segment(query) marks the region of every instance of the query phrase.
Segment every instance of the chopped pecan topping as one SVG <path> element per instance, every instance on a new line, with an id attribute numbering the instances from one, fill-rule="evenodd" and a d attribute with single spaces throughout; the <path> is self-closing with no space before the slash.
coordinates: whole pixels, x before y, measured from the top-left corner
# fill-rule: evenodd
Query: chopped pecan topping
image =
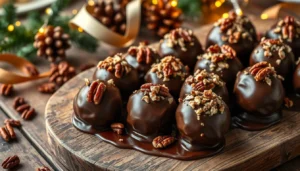
<path id="1" fill-rule="evenodd" d="M 265 61 L 264 61 L 256 64 L 249 68 L 249 73 L 254 76 L 255 80 L 258 81 L 264 81 L 269 85 L 271 86 L 272 83 L 270 77 L 274 76 L 272 77 L 278 78 L 278 75 L 277 75 L 275 70 L 274 67 L 271 66 L 271 64 Z"/>
<path id="2" fill-rule="evenodd" d="M 6 96 L 8 96 L 12 94 L 13 89 L 13 85 L 11 84 L 1 84 L 0 87 L 0 94 Z"/>
<path id="3" fill-rule="evenodd" d="M 204 92 L 197 91 L 193 91 L 189 94 L 187 94 L 183 100 L 183 102 L 185 102 L 192 108 L 193 108 L 197 116 L 197 120 L 200 120 L 201 116 L 201 115 L 205 115 L 212 116 L 218 114 L 223 114 L 223 113 L 225 109 L 224 102 L 223 103 L 221 97 L 217 95 L 211 90 L 204 90 Z"/>
<path id="4" fill-rule="evenodd" d="M 276 62 L 279 66 L 282 60 L 286 57 L 286 53 L 290 53 L 292 51 L 290 47 L 284 43 L 279 39 L 268 39 L 262 38 L 260 45 L 261 45 L 264 51 L 264 56 L 267 57 L 272 57 L 274 53 L 277 53 L 279 57 L 279 58 Z"/>
<path id="5" fill-rule="evenodd" d="M 152 64 L 155 61 L 154 56 L 157 55 L 158 55 L 156 51 L 148 46 L 144 43 L 140 43 L 138 47 L 137 46 L 133 46 L 128 49 L 127 53 L 131 55 L 132 56 L 136 57 L 138 63 Z"/>
<path id="6" fill-rule="evenodd" d="M 21 122 L 19 120 L 9 119 L 5 119 L 4 122 L 4 124 L 8 124 L 8 122 L 11 126 L 16 127 L 20 127 L 21 126 Z"/>
<path id="7" fill-rule="evenodd" d="M 118 53 L 120 54 L 117 54 L 112 57 L 110 56 L 108 57 L 104 60 L 99 62 L 97 67 L 100 69 L 104 69 L 112 73 L 114 73 L 115 77 L 120 78 L 125 75 L 129 73 L 130 72 L 132 68 L 131 67 L 127 62 L 126 60 L 122 59 L 122 54 Z"/>
<path id="8" fill-rule="evenodd" d="M 213 73 L 209 73 L 205 70 L 197 70 L 192 77 L 192 75 L 191 75 L 187 78 L 185 82 L 190 85 L 193 89 L 193 90 L 202 91 L 212 89 L 216 86 L 223 86 L 224 84 L 224 83 L 220 78 L 219 76 Z"/>
<path id="9" fill-rule="evenodd" d="M 250 33 L 244 28 L 244 24 L 247 22 L 249 22 L 247 18 L 246 20 L 246 17 L 237 17 L 237 15 L 233 13 L 231 13 L 231 15 L 227 18 L 222 18 L 218 20 L 215 24 L 215 26 L 220 27 L 220 30 L 223 34 L 221 38 L 223 41 L 227 42 L 227 41 L 231 44 L 233 44 L 238 43 L 240 39 L 248 39 L 249 41 L 253 41 L 253 39 Z"/>
<path id="10" fill-rule="evenodd" d="M 284 103 L 286 104 L 284 104 L 286 108 L 290 108 L 293 107 L 294 104 L 293 101 L 286 97 L 284 99 Z"/>
<path id="11" fill-rule="evenodd" d="M 103 96 L 106 89 L 106 87 L 105 83 L 98 81 L 100 80 L 95 80 L 97 81 L 93 81 L 89 86 L 88 84 L 89 88 L 89 89 L 87 97 L 87 101 L 93 103 L 97 105 L 98 104 L 101 102 Z"/>
<path id="12" fill-rule="evenodd" d="M 193 31 L 191 30 L 187 30 L 182 28 L 178 28 L 173 30 L 172 31 L 164 36 L 164 39 L 167 40 L 167 44 L 169 47 L 173 47 L 179 45 L 182 51 L 187 51 L 187 45 L 192 46 L 194 45 L 193 38 Z M 162 41 L 164 41 L 163 39 Z"/>
<path id="13" fill-rule="evenodd" d="M 152 101 L 158 101 L 165 100 L 165 99 L 169 101 L 170 105 L 173 101 L 173 98 L 169 92 L 169 89 L 164 85 L 148 83 L 142 85 L 140 91 L 143 92 L 144 96 L 143 95 L 142 100 L 146 102 L 146 103 L 150 103 L 150 99 Z"/>
<path id="14" fill-rule="evenodd" d="M 174 142 L 175 142 L 175 138 L 172 136 L 166 135 L 168 136 L 159 136 L 153 139 L 152 144 L 154 148 L 165 148 L 170 145 Z"/>
<path id="15" fill-rule="evenodd" d="M 15 167 L 20 164 L 20 160 L 18 156 L 16 155 L 12 156 L 7 158 L 7 159 L 3 161 L 2 165 L 3 169 L 11 169 Z"/>
<path id="16" fill-rule="evenodd" d="M 171 77 L 180 77 L 182 81 L 183 80 L 185 79 L 187 75 L 186 68 L 179 59 L 172 56 L 168 56 L 164 58 L 163 58 L 160 63 L 152 65 L 151 72 L 156 73 L 157 77 L 159 78 L 163 78 L 163 81 L 169 81 Z"/>
<path id="17" fill-rule="evenodd" d="M 119 135 L 123 134 L 124 126 L 124 124 L 120 123 L 113 123 L 112 125 L 111 123 L 111 127 L 113 131 L 113 132 L 117 133 Z"/>
<path id="18" fill-rule="evenodd" d="M 289 16 L 287 16 L 283 19 L 279 20 L 276 26 L 273 30 L 273 32 L 280 35 L 279 38 L 282 39 L 289 41 L 287 42 L 292 42 L 294 38 L 299 38 L 300 34 L 300 22 L 293 17 Z"/>
<path id="19" fill-rule="evenodd" d="M 229 66 L 227 62 L 227 60 L 231 60 L 235 58 L 236 57 L 236 53 L 230 46 L 226 45 L 222 45 L 221 47 L 217 45 L 212 45 L 205 51 L 207 52 L 203 54 L 198 57 L 198 59 L 200 59 L 204 58 L 211 61 L 210 70 L 212 70 L 221 71 L 221 70 L 229 68 Z"/>

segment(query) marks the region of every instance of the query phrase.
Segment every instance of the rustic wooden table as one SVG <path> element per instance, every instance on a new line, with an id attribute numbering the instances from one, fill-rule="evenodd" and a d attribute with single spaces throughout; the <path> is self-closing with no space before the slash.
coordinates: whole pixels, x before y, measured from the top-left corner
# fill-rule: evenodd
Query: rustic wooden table
<path id="1" fill-rule="evenodd" d="M 31 171 L 40 166 L 47 166 L 53 170 L 71 170 L 66 166 L 62 165 L 51 152 L 48 143 L 45 126 L 45 120 L 44 113 L 46 104 L 51 95 L 41 94 L 36 89 L 39 84 L 47 81 L 46 79 L 33 82 L 16 85 L 13 97 L 0 97 L 0 124 L 7 118 L 10 118 L 22 120 L 23 126 L 19 129 L 16 130 L 17 137 L 17 141 L 8 143 L 0 138 L 0 161 L 3 161 L 7 157 L 16 154 L 20 156 L 21 164 L 18 168 L 18 170 L 25 170 Z M 117 49 L 107 45 L 101 44 L 97 52 L 93 54 L 87 53 L 74 48 L 68 51 L 68 59 L 71 64 L 78 67 L 81 63 L 91 63 L 95 64 L 100 60 L 112 53 L 126 50 L 124 49 Z M 37 115 L 32 121 L 23 121 L 20 116 L 12 107 L 13 99 L 17 96 L 22 96 L 36 109 Z M 289 171 L 294 170 L 300 170 L 300 157 L 298 157 L 274 169 L 277 170 L 285 170 Z M 45 61 L 38 60 L 34 61 L 40 72 L 47 71 L 49 68 L 49 64 Z M 79 9 L 85 1 L 74 1 L 72 5 L 65 10 L 66 14 L 74 9 Z M 136 43 L 140 40 L 150 39 L 144 31 L 141 31 L 140 35 Z M 151 37 L 150 42 L 155 42 L 159 39 Z M 203 26 L 203 30 L 207 30 L 212 26 Z M 201 36 L 200 39 L 203 44 L 204 42 L 205 36 Z M 191 28 L 196 27 L 189 24 L 185 24 L 186 26 Z M 3 65 L 4 68 L 10 69 L 10 66 Z"/>

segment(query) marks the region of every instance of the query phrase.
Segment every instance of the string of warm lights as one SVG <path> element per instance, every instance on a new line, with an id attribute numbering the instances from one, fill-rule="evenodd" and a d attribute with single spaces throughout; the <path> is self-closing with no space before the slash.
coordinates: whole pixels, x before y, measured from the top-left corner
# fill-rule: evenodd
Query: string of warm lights
<path id="1" fill-rule="evenodd" d="M 9 32 L 13 32 L 15 28 L 16 27 L 17 27 L 21 26 L 21 22 L 19 21 L 17 21 L 13 24 L 8 25 L 7 29 Z"/>

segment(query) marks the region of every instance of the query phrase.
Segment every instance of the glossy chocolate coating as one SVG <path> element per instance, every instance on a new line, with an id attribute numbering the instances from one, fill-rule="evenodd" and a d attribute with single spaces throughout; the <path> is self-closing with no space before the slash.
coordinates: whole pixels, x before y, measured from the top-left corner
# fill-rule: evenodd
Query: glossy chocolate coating
<path id="1" fill-rule="evenodd" d="M 172 78 L 168 81 L 163 81 L 163 78 L 158 78 L 156 74 L 150 71 L 149 70 L 145 77 L 145 82 L 149 83 L 158 84 L 163 84 L 169 88 L 171 94 L 176 98 L 180 97 L 179 96 L 180 90 L 182 85 L 184 81 L 179 77 Z"/>
<path id="2" fill-rule="evenodd" d="M 140 82 L 137 70 L 133 69 L 127 74 L 121 77 L 122 78 L 117 78 L 114 73 L 112 73 L 106 70 L 101 68 L 97 68 L 94 74 L 93 73 L 93 78 L 94 80 L 99 79 L 99 80 L 108 81 L 108 80 L 113 79 L 114 83 L 119 89 L 122 95 L 123 99 L 130 96 L 131 93 L 135 90 L 139 88 L 140 84 Z"/>
<path id="3" fill-rule="evenodd" d="M 281 60 L 280 64 L 277 64 L 276 60 L 280 60 L 278 50 L 272 51 L 269 52 L 273 55 L 269 57 L 266 57 L 264 54 L 265 50 L 263 48 L 261 44 L 259 44 L 253 51 L 250 57 L 250 66 L 260 62 L 265 61 L 271 64 L 275 69 L 276 73 L 280 75 L 285 78 L 284 82 L 283 84 L 286 89 L 290 89 L 291 88 L 292 76 L 293 73 L 295 68 L 295 60 L 294 55 L 292 52 L 288 52 L 287 50 L 284 51 L 285 57 L 285 58 Z"/>
<path id="4" fill-rule="evenodd" d="M 300 62 L 297 66 L 295 71 L 293 75 L 293 85 L 295 93 L 297 93 L 297 95 L 300 95 Z"/>
<path id="5" fill-rule="evenodd" d="M 111 124 L 116 121 L 119 116 L 121 116 L 122 110 L 122 101 L 120 93 L 118 88 L 114 86 L 106 84 L 107 86 L 101 101 L 98 105 L 87 101 L 87 97 L 89 90 L 89 86 L 85 86 L 80 89 L 73 102 L 73 107 L 76 119 L 82 122 L 86 127 L 90 127 L 90 130 L 94 129 L 102 131 L 109 129 Z M 78 129 L 89 132 L 89 130 L 83 130 L 85 129 L 77 126 L 79 124 L 74 124 Z"/>
<path id="6" fill-rule="evenodd" d="M 130 65 L 135 69 L 138 71 L 139 76 L 140 80 L 144 81 L 144 77 L 147 72 L 151 67 L 152 64 L 158 62 L 159 58 L 160 58 L 158 54 L 155 54 L 155 56 L 153 56 L 153 60 L 150 64 L 142 63 L 137 62 L 136 56 L 133 56 L 129 54 L 126 54 L 124 58 L 125 58 L 125 59 L 128 63 Z"/>
<path id="7" fill-rule="evenodd" d="M 160 135 L 170 135 L 172 131 L 172 125 L 174 121 L 176 106 L 175 100 L 171 97 L 173 99 L 171 105 L 167 98 L 163 100 L 154 102 L 147 103 L 141 99 L 145 94 L 139 90 L 135 93 L 130 96 L 127 106 L 127 113 L 128 111 L 127 120 L 127 126 L 129 134 L 134 139 L 145 142 L 151 142 L 156 137 Z"/>
<path id="8" fill-rule="evenodd" d="M 261 130 L 266 128 L 280 121 L 281 117 L 281 109 L 285 95 L 285 93 L 281 81 L 277 78 L 271 76 L 271 87 L 266 82 L 262 81 L 256 81 L 251 74 L 245 74 L 244 71 L 238 74 L 237 79 L 235 83 L 234 89 L 234 93 L 236 97 L 238 106 L 242 109 L 236 116 L 235 125 L 247 130 Z M 247 72 L 249 69 L 248 67 L 245 71 Z"/>
<path id="9" fill-rule="evenodd" d="M 213 63 L 209 60 L 204 58 L 202 58 L 198 60 L 195 66 L 194 72 L 199 69 L 201 70 L 203 69 L 207 71 L 207 72 L 211 72 L 216 74 L 219 75 L 222 80 L 226 83 L 227 89 L 230 95 L 232 93 L 234 84 L 236 77 L 237 73 L 243 69 L 243 66 L 237 57 L 231 60 L 227 60 L 227 62 L 229 66 L 229 68 L 220 70 L 221 71 L 212 70 L 210 67 L 211 63 Z"/>
<path id="10" fill-rule="evenodd" d="M 200 43 L 198 39 L 193 35 L 192 34 L 192 39 L 193 45 L 187 44 L 186 45 L 186 51 L 183 51 L 179 45 L 175 45 L 174 47 L 169 47 L 168 44 L 168 40 L 166 39 L 161 40 L 160 44 L 159 45 L 158 53 L 159 53 L 161 57 L 169 56 L 170 55 L 180 59 L 184 65 L 188 65 L 188 66 L 192 71 L 197 60 L 197 56 L 203 53 L 204 52 Z"/>
<path id="11" fill-rule="evenodd" d="M 181 102 L 176 111 L 176 117 L 177 127 L 180 133 L 180 137 L 179 142 L 183 148 L 189 151 L 198 151 L 213 148 L 220 145 L 220 144 L 224 145 L 225 139 L 225 133 L 229 130 L 230 124 L 230 112 L 225 102 L 223 102 L 225 109 L 223 113 L 219 113 L 212 116 L 203 115 L 200 120 L 197 120 L 197 116 L 194 110 L 185 102 Z M 202 137 L 199 135 L 204 134 Z M 201 125 L 201 121 L 203 124 L 205 125 Z"/>
<path id="12" fill-rule="evenodd" d="M 226 34 L 221 32 L 220 27 L 214 26 L 210 31 L 207 36 L 206 44 L 206 48 L 207 48 L 212 45 L 214 45 L 216 44 L 220 46 L 224 45 L 228 45 L 233 48 L 236 52 L 237 57 L 239 58 L 241 62 L 244 66 L 248 66 L 249 60 L 250 55 L 256 44 L 256 42 L 255 41 L 251 41 L 248 39 L 241 39 L 236 43 L 231 43 L 222 40 L 222 36 Z"/>
<path id="13" fill-rule="evenodd" d="M 224 85 L 220 86 L 217 85 L 211 90 L 215 93 L 222 98 L 222 99 L 228 106 L 229 100 L 229 94 L 225 83 Z M 184 98 L 185 95 L 190 93 L 193 89 L 191 85 L 186 82 L 183 83 L 185 84 L 183 84 L 180 92 L 180 96 L 178 97 L 183 98 Z"/>
<path id="14" fill-rule="evenodd" d="M 295 57 L 295 61 L 296 60 L 300 57 L 300 37 L 296 38 L 294 38 L 291 42 L 286 40 L 287 39 L 283 39 L 283 42 L 291 47 Z M 274 24 L 268 32 L 267 30 L 266 37 L 266 38 L 277 39 L 278 39 L 282 36 L 281 35 L 274 32 L 274 28 L 276 28 L 276 23 L 275 26 Z"/>

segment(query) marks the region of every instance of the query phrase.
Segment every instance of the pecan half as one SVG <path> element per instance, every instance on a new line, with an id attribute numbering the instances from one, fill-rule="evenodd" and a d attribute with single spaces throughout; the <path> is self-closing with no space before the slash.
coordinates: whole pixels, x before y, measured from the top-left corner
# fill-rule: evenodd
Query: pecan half
<path id="1" fill-rule="evenodd" d="M 16 135 L 12 126 L 8 123 L 6 123 L 5 126 L 0 128 L 0 135 L 4 140 L 8 142 L 9 141 L 16 138 Z"/>
<path id="2" fill-rule="evenodd" d="M 4 161 L 2 164 L 3 169 L 10 169 L 15 167 L 19 165 L 20 164 L 20 160 L 18 156 L 16 155 L 9 157 L 5 160 Z"/>
<path id="3" fill-rule="evenodd" d="M 171 136 L 167 135 L 168 136 L 159 136 L 153 139 L 152 144 L 154 148 L 164 148 L 170 145 L 174 142 L 175 142 L 175 138 Z"/>
<path id="4" fill-rule="evenodd" d="M 4 121 L 4 125 L 5 124 L 9 123 L 11 126 L 16 127 L 20 127 L 21 126 L 21 122 L 19 120 L 9 119 L 5 119 Z"/>
<path id="5" fill-rule="evenodd" d="M 29 108 L 31 109 L 27 109 L 22 112 L 21 116 L 23 119 L 28 120 L 32 118 L 35 114 L 35 109 L 33 108 Z"/>
<path id="6" fill-rule="evenodd" d="M 114 132 L 118 134 L 119 135 L 123 134 L 124 125 L 121 123 L 113 123 L 112 125 L 111 123 L 111 128 L 113 131 Z"/>
<path id="7" fill-rule="evenodd" d="M 23 104 L 25 104 L 25 101 L 23 97 L 16 97 L 14 100 L 13 105 L 14 109 L 18 109 L 16 108 Z"/>
<path id="8" fill-rule="evenodd" d="M 11 94 L 13 89 L 13 85 L 9 84 L 1 84 L 0 89 L 0 94 L 6 96 L 12 95 Z"/>
<path id="9" fill-rule="evenodd" d="M 121 64 L 119 63 L 115 65 L 115 75 L 117 78 L 121 78 L 123 74 L 123 68 Z"/>
<path id="10" fill-rule="evenodd" d="M 0 130 L 0 135 L 6 142 L 10 141 L 10 136 L 8 132 L 5 127 L 1 127 Z"/>
<path id="11" fill-rule="evenodd" d="M 284 104 L 286 108 L 290 108 L 293 107 L 294 104 L 293 101 L 286 97 L 284 99 L 284 103 L 286 104 Z"/>
<path id="12" fill-rule="evenodd" d="M 37 168 L 36 171 L 51 171 L 48 167 L 44 166 Z"/>
<path id="13" fill-rule="evenodd" d="M 97 80 L 95 81 L 93 81 L 90 85 L 87 97 L 87 101 L 93 103 L 97 105 L 98 104 L 101 102 L 103 95 L 106 89 L 106 85 L 102 82 L 100 82 Z"/>
<path id="14" fill-rule="evenodd" d="M 234 49 L 227 45 L 222 45 L 221 48 L 222 53 L 224 53 L 227 57 L 232 59 L 232 58 L 236 57 L 236 51 Z"/>
<path id="15" fill-rule="evenodd" d="M 53 83 L 45 83 L 43 84 L 38 87 L 38 91 L 42 93 L 52 94 L 53 93 L 56 91 L 56 85 Z"/>

